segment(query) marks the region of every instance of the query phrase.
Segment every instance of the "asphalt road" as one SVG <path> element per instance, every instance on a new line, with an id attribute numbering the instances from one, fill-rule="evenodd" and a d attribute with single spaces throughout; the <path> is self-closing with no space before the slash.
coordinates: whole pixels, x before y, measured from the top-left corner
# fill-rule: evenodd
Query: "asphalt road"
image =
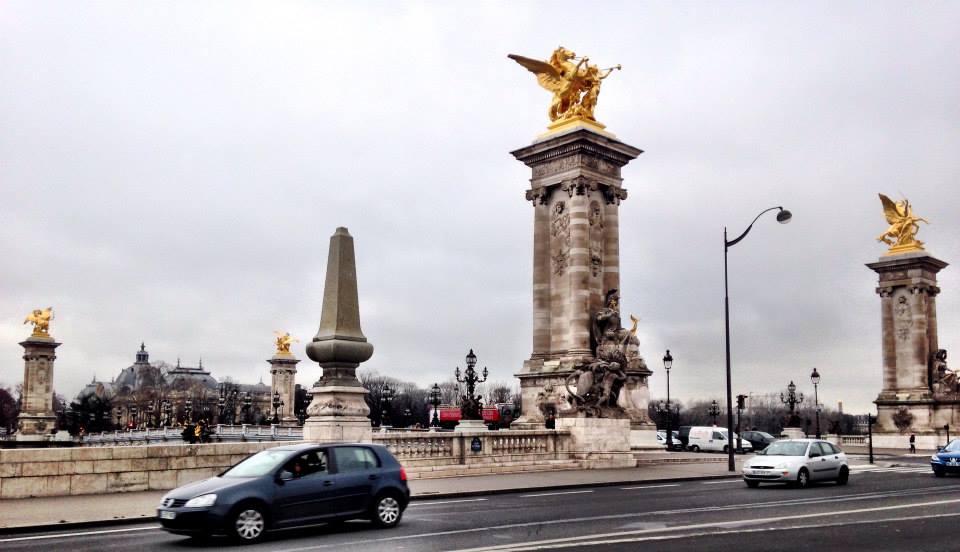
<path id="1" fill-rule="evenodd" d="M 749 490 L 739 479 L 615 486 L 412 502 L 398 528 L 379 531 L 364 521 L 276 533 L 260 545 L 243 547 L 243 550 L 299 551 L 370 551 L 589 550 L 738 550 L 855 550 L 956 549 L 955 527 L 960 518 L 960 477 L 934 478 L 926 465 L 919 462 L 892 468 L 855 467 L 848 486 L 825 483 L 804 490 L 773 485 Z M 216 539 L 200 543 L 160 531 L 154 523 L 61 532 L 0 536 L 0 550 L 17 550 L 214 550 L 232 546 L 228 541 Z"/>

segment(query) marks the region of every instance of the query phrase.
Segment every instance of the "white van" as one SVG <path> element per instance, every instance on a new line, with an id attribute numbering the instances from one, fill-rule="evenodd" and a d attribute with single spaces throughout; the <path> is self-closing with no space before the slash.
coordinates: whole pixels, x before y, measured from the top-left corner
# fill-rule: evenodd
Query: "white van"
<path id="1" fill-rule="evenodd" d="M 695 452 L 701 451 L 722 452 L 726 452 L 728 444 L 726 428 L 699 426 L 695 426 L 690 429 L 688 439 L 688 449 Z M 752 445 L 745 438 L 742 442 L 742 448 L 744 452 L 752 452 Z M 734 434 L 734 440 L 735 442 L 738 434 Z"/>

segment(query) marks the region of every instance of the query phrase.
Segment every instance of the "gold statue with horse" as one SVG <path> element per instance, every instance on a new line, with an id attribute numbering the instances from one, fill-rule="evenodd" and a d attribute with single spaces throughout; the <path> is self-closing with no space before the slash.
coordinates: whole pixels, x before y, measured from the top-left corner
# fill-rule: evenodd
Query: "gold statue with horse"
<path id="1" fill-rule="evenodd" d="M 46 338 L 50 337 L 49 332 L 49 325 L 54 316 L 52 306 L 45 309 L 34 309 L 26 318 L 22 324 L 33 323 L 33 329 L 31 337 L 41 337 Z"/>

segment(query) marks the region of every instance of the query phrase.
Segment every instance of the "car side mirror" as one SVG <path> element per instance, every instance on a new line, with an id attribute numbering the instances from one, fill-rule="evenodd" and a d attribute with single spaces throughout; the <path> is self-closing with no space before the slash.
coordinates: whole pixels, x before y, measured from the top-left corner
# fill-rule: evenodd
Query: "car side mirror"
<path id="1" fill-rule="evenodd" d="M 944 448 L 943 446 L 937 446 L 937 452 L 941 452 L 945 449 Z"/>

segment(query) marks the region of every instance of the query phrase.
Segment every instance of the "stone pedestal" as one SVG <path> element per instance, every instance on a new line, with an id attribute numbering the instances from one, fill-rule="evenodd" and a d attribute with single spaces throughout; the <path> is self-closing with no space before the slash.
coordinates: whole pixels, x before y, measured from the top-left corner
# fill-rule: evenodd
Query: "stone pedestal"
<path id="1" fill-rule="evenodd" d="M 327 268 L 320 328 L 307 349 L 308 356 L 323 368 L 323 375 L 312 390 L 312 401 L 307 410 L 308 417 L 304 426 L 304 439 L 310 441 L 341 441 L 370 442 L 373 436 L 365 396 L 367 392 L 356 377 L 356 366 L 372 357 L 373 345 L 368 343 L 360 328 L 357 285 L 353 240 L 346 228 L 340 227 L 331 238 Z"/>
<path id="2" fill-rule="evenodd" d="M 782 431 L 779 437 L 785 439 L 802 439 L 807 437 L 804 430 L 798 427 L 785 427 Z"/>
<path id="3" fill-rule="evenodd" d="M 53 370 L 56 357 L 55 350 L 60 344 L 51 337 L 33 335 L 19 344 L 24 348 L 24 357 L 25 365 L 22 392 L 22 403 L 18 423 L 18 432 L 15 438 L 19 441 L 46 441 L 56 430 L 56 417 L 53 406 Z"/>
<path id="4" fill-rule="evenodd" d="M 270 372 L 272 377 L 271 396 L 277 392 L 284 405 L 284 410 L 281 424 L 286 426 L 297 425 L 298 421 L 295 415 L 295 388 L 296 364 L 301 362 L 289 353 L 276 353 L 268 362 L 271 366 Z"/>
<path id="5" fill-rule="evenodd" d="M 939 348 L 938 342 L 935 298 L 940 291 L 935 275 L 948 264 L 922 251 L 916 252 L 886 255 L 877 262 L 866 264 L 879 275 L 877 292 L 881 299 L 883 386 L 877 398 L 878 418 L 874 432 L 881 434 L 933 434 L 947 424 L 953 426 L 960 417 L 960 395 L 956 386 L 941 386 L 934 371 L 934 356 Z"/>
<path id="6" fill-rule="evenodd" d="M 603 306 L 607 290 L 620 288 L 619 265 L 619 203 L 628 196 L 622 185 L 621 168 L 643 152 L 618 140 L 611 134 L 576 125 L 568 131 L 548 134 L 529 146 L 511 153 L 532 170 L 531 187 L 525 195 L 534 208 L 533 299 L 533 336 L 531 357 L 516 376 L 520 379 L 523 410 L 516 427 L 542 428 L 547 414 L 569 408 L 564 381 L 577 365 L 591 358 L 591 315 Z M 646 385 L 646 377 L 637 384 Z"/>
<path id="7" fill-rule="evenodd" d="M 581 461 L 584 468 L 616 468 L 637 466 L 631 448 L 630 420 L 624 419 L 570 417 L 572 418 L 557 418 L 556 423 L 556 430 L 569 430 L 571 435 L 571 457 Z"/>
<path id="8" fill-rule="evenodd" d="M 455 428 L 455 432 L 466 432 L 488 431 L 488 428 L 486 424 L 483 420 L 460 420 Z"/>

